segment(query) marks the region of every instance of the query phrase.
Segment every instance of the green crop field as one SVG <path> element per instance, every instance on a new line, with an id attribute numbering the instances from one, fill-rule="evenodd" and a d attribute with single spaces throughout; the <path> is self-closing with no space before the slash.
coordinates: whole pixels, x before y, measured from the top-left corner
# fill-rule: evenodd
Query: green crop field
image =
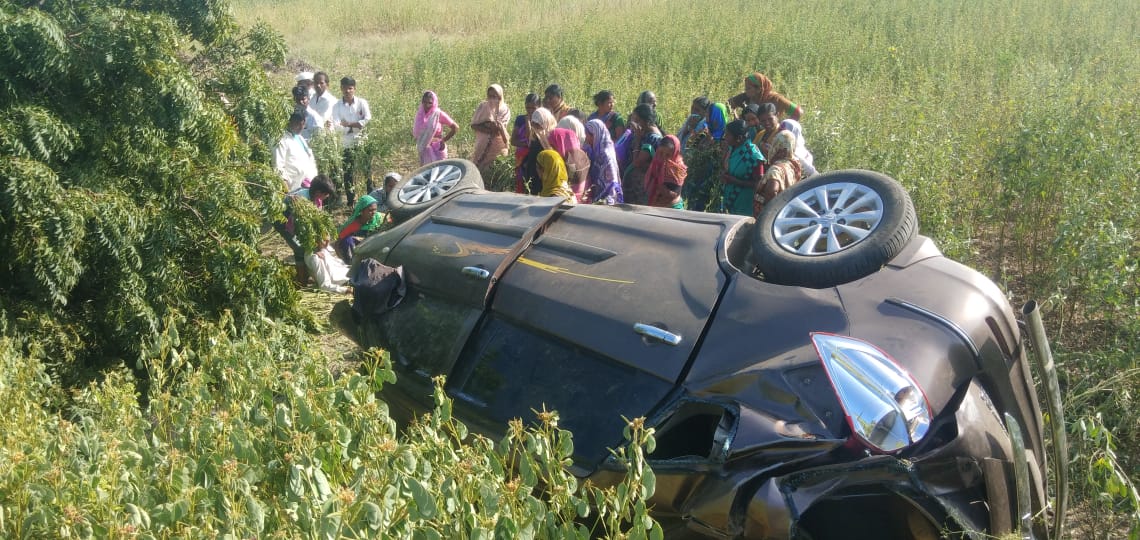
<path id="1" fill-rule="evenodd" d="M 359 157 L 369 167 L 409 172 L 416 164 L 410 126 L 422 90 L 435 90 L 443 108 L 464 126 L 490 83 L 503 84 L 511 110 L 523 111 L 523 96 L 559 82 L 570 104 L 592 111 L 590 96 L 603 88 L 616 92 L 618 109 L 627 114 L 642 89 L 657 92 L 662 128 L 673 133 L 698 94 L 721 100 L 741 91 L 743 76 L 760 70 L 805 111 L 802 122 L 819 170 L 866 167 L 900 179 L 915 200 L 921 227 L 949 256 L 976 267 L 999 283 L 1015 305 L 1032 298 L 1042 302 L 1064 393 L 1073 485 L 1067 531 L 1072 538 L 1140 538 L 1140 213 L 1140 11 L 1134 2 L 1077 0 L 946 1 L 858 0 L 788 2 L 647 0 L 303 2 L 299 0 L 81 0 L 0 2 L 0 236 L 0 538 L 479 538 L 652 537 L 661 530 L 644 507 L 656 481 L 643 453 L 655 440 L 639 419 L 628 420 L 628 444 L 616 456 L 628 473 L 609 489 L 580 483 L 564 469 L 573 445 L 554 412 L 512 422 L 502 440 L 480 438 L 451 416 L 451 403 L 437 386 L 435 410 L 401 433 L 376 391 L 395 380 L 389 357 L 381 351 L 350 351 L 327 325 L 331 295 L 296 290 L 261 225 L 282 216 L 281 189 L 267 163 L 288 112 L 288 89 L 301 69 L 354 76 L 375 117 Z M 465 126 L 452 148 L 460 157 L 470 150 L 474 134 Z"/>

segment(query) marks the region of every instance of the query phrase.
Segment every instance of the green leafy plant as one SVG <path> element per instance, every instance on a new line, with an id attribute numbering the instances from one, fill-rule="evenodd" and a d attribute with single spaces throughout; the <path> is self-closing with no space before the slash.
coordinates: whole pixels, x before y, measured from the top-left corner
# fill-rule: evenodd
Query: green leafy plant
<path id="1" fill-rule="evenodd" d="M 483 179 L 487 190 L 499 192 L 514 192 L 515 188 L 515 161 L 513 156 L 500 156 L 495 159 L 486 169 L 483 173 Z"/>
<path id="2" fill-rule="evenodd" d="M 1128 474 L 1127 469 L 1118 456 L 1116 444 L 1113 435 L 1103 424 L 1103 419 L 1098 415 L 1079 418 L 1076 422 L 1077 432 L 1079 436 L 1077 447 L 1078 462 L 1083 465 L 1079 468 L 1085 472 L 1077 482 L 1085 488 L 1093 490 L 1098 494 L 1096 504 L 1098 506 L 1131 514 L 1133 523 L 1129 529 L 1129 538 L 1140 538 L 1140 492 Z"/>
<path id="3" fill-rule="evenodd" d="M 723 170 L 724 149 L 715 141 L 707 138 L 697 144 L 691 144 L 686 150 L 684 159 L 688 167 L 688 176 L 683 187 L 683 194 L 690 208 L 695 204 L 704 204 L 704 211 L 717 212 L 721 205 L 721 193 L 723 189 L 723 183 L 720 179 L 720 175 Z"/>
<path id="4" fill-rule="evenodd" d="M 297 242 L 305 253 L 313 253 L 322 241 L 332 241 L 337 239 L 337 225 L 333 223 L 333 217 L 327 212 L 318 208 L 311 202 L 303 197 L 293 197 L 291 202 L 293 209 L 293 230 L 297 238 Z"/>
<path id="5" fill-rule="evenodd" d="M 401 433 L 376 392 L 396 379 L 388 355 L 376 350 L 364 352 L 360 370 L 333 377 L 327 356 L 310 348 L 310 339 L 297 328 L 263 320 L 238 337 L 236 320 L 225 314 L 217 322 L 186 328 L 178 316 L 169 316 L 149 344 L 143 366 L 145 407 L 140 405 L 131 371 L 116 368 L 65 399 L 36 357 L 25 357 L 16 341 L 0 337 L 0 379 L 11 385 L 0 397 L 7 413 L 0 423 L 0 438 L 5 458 L 0 474 L 0 535 L 7 537 L 73 536 L 78 537 L 412 537 L 445 538 L 497 535 L 545 538 L 655 536 L 661 529 L 645 513 L 645 498 L 652 494 L 652 477 L 645 464 L 643 447 L 652 444 L 652 433 L 635 420 L 630 425 L 627 444 L 616 455 L 629 471 L 614 487 L 583 486 L 564 468 L 573 449 L 571 434 L 557 428 L 557 413 L 541 411 L 533 427 L 518 419 L 499 443 L 472 433 L 451 414 L 452 403 L 437 380 L 434 410 Z"/>

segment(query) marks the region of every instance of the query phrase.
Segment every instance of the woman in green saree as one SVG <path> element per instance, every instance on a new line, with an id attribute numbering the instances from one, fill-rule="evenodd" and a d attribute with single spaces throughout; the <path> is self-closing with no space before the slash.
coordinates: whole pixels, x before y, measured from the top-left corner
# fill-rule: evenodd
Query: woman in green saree
<path id="1" fill-rule="evenodd" d="M 727 125 L 723 139 L 728 147 L 724 163 L 724 171 L 721 175 L 721 181 L 725 184 L 722 191 L 722 211 L 731 214 L 752 216 L 753 212 L 753 196 L 759 181 L 764 177 L 764 157 L 760 150 L 747 138 L 747 130 L 743 120 L 735 120 Z"/>

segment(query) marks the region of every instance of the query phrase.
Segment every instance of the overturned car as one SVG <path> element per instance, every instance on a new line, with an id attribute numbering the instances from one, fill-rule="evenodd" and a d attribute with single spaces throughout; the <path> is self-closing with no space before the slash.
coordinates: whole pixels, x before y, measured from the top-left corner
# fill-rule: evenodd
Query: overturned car
<path id="1" fill-rule="evenodd" d="M 1048 499 L 1044 431 L 1020 323 L 1000 290 L 982 275 L 942 256 L 931 240 L 918 234 L 914 208 L 903 188 L 889 177 L 866 171 L 835 171 L 798 183 L 767 204 L 760 219 L 635 206 L 566 206 L 561 200 L 485 191 L 475 166 L 461 159 L 428 165 L 398 184 L 388 203 L 399 224 L 359 246 L 354 264 L 369 259 L 401 269 L 406 293 L 400 303 L 384 313 L 337 321 L 361 346 L 388 348 L 400 377 L 385 397 L 394 408 L 411 414 L 431 408 L 432 377 L 443 374 L 458 417 L 486 434 L 501 434 L 511 418 L 533 418 L 533 409 L 556 409 L 575 439 L 574 473 L 603 484 L 621 473 L 609 450 L 622 443 L 623 418 L 643 417 L 656 429 L 657 447 L 649 457 L 657 478 L 652 510 L 670 537 L 787 539 L 987 537 L 1016 530 L 1044 536 Z"/>

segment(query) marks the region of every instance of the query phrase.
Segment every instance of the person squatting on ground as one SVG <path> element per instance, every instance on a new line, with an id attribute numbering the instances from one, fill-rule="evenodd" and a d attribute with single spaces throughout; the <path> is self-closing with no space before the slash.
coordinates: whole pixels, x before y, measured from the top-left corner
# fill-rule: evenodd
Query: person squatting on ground
<path id="1" fill-rule="evenodd" d="M 383 224 L 386 216 L 379 214 L 377 201 L 369 195 L 364 195 L 356 201 L 351 217 L 341 225 L 337 241 L 334 247 L 336 252 L 345 263 L 351 262 L 355 247 L 367 237 L 379 231 Z"/>
<path id="2" fill-rule="evenodd" d="M 293 251 L 293 261 L 297 268 L 297 280 L 301 283 L 307 282 L 308 277 L 305 273 L 306 268 L 303 263 L 306 254 L 295 235 L 294 210 L 297 200 L 308 200 L 318 208 L 322 208 L 325 200 L 336 195 L 336 190 L 331 180 L 325 175 L 317 175 L 308 187 L 299 188 L 288 193 L 284 199 L 285 207 L 282 221 L 273 223 L 273 227 L 282 237 L 288 247 Z"/>
<path id="3" fill-rule="evenodd" d="M 568 184 L 566 167 L 560 155 L 554 150 L 548 149 L 540 152 L 536 160 L 539 174 L 542 184 L 542 189 L 538 195 L 542 197 L 558 197 L 563 199 L 566 204 L 575 204 L 576 199 Z"/>

